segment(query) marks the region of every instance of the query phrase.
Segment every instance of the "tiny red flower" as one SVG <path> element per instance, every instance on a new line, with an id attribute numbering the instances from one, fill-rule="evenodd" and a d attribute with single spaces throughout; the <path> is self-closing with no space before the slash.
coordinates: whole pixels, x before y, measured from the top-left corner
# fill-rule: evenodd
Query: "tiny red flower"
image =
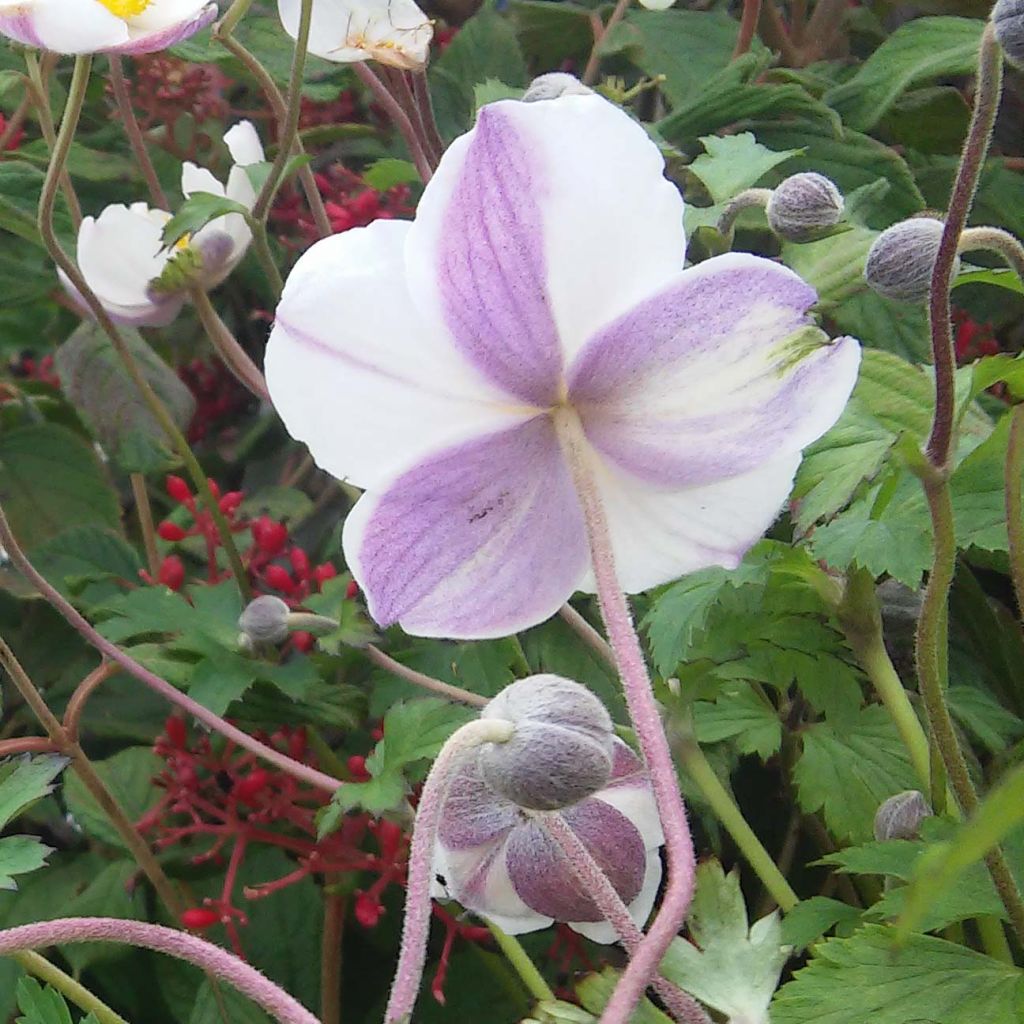
<path id="1" fill-rule="evenodd" d="M 186 536 L 186 531 L 179 525 L 168 520 L 159 523 L 157 530 L 158 535 L 164 540 L 170 542 L 177 542 L 183 540 Z"/>
<path id="2" fill-rule="evenodd" d="M 158 582 L 175 591 L 179 590 L 185 581 L 185 567 L 179 556 L 171 555 L 164 558 L 161 564 L 158 575 Z"/>
<path id="3" fill-rule="evenodd" d="M 192 495 L 189 486 L 183 478 L 175 475 L 169 475 L 166 479 L 165 485 L 168 495 L 176 501 L 183 503 L 192 500 Z"/>
<path id="4" fill-rule="evenodd" d="M 221 916 L 216 912 L 208 908 L 191 908 L 182 912 L 180 917 L 181 925 L 190 930 L 204 930 L 219 922 Z"/>

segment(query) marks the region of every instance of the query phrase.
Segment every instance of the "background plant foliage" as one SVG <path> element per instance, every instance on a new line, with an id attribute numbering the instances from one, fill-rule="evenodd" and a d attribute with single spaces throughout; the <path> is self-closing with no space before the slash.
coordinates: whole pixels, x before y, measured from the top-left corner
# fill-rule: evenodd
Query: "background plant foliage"
<path id="1" fill-rule="evenodd" d="M 926 313 L 869 292 L 861 270 L 877 232 L 899 219 L 946 204 L 968 113 L 985 7 L 972 2 L 849 5 L 831 35 L 782 52 L 758 40 L 735 60 L 735 5 L 682 2 L 667 11 L 631 10 L 599 43 L 601 90 L 628 103 L 658 141 L 686 201 L 693 260 L 722 250 L 716 220 L 736 194 L 806 169 L 829 175 L 847 196 L 846 229 L 811 244 L 778 243 L 758 211 L 741 216 L 734 247 L 779 258 L 817 287 L 828 327 L 858 337 L 867 350 L 860 382 L 841 421 L 807 451 L 786 516 L 736 571 L 703 570 L 637 600 L 668 719 L 738 806 L 801 900 L 781 916 L 685 760 L 680 760 L 702 865 L 689 936 L 671 951 L 665 973 L 725 1017 L 831 1024 L 1010 1024 L 1024 1019 L 1022 949 L 991 944 L 1004 910 L 981 863 L 947 864 L 955 823 L 937 817 L 915 839 L 874 840 L 871 822 L 881 801 L 921 784 L 898 730 L 875 694 L 841 596 L 844 579 L 859 577 L 879 612 L 887 650 L 916 706 L 911 641 L 922 583 L 933 556 L 927 504 L 905 454 L 928 435 L 933 401 Z M 30 110 L 23 140 L 0 156 L 0 498 L 30 557 L 104 634 L 206 706 L 253 730 L 305 727 L 319 763 L 349 780 L 316 823 L 327 837 L 362 810 L 407 825 L 410 789 L 467 711 L 419 692 L 364 657 L 372 632 L 343 575 L 311 590 L 306 606 L 341 623 L 329 642 L 276 657 L 238 650 L 239 593 L 231 581 L 213 582 L 202 535 L 159 540 L 158 559 L 180 559 L 184 576 L 149 587 L 128 474 L 142 474 L 158 517 L 188 531 L 190 512 L 162 483 L 178 466 L 106 345 L 64 302 L 34 224 L 47 150 Z M 977 258 L 957 282 L 960 438 L 951 479 L 959 554 L 950 613 L 949 702 L 981 788 L 1014 771 L 1024 749 L 1024 643 L 1008 577 L 1004 482 L 1010 396 L 1021 394 L 1022 286 Z M 316 563 L 342 567 L 338 529 L 352 496 L 304 462 L 270 408 L 247 400 L 208 365 L 200 326 L 187 312 L 170 327 L 129 335 L 148 379 L 192 437 L 206 469 L 239 497 L 239 540 L 272 553 L 249 524 L 265 516 Z M 228 865 L 198 840 L 160 846 L 162 867 L 195 898 L 220 892 L 230 869 L 232 897 L 249 917 L 239 936 L 249 960 L 315 1010 L 320 1006 L 323 914 L 342 914 L 345 928 L 327 955 L 342 958 L 345 1022 L 378 1021 L 398 940 L 400 887 L 391 885 L 375 921 L 360 913 L 360 894 L 375 878 L 358 867 L 255 900 L 252 888 L 295 870 L 294 852 L 254 841 L 241 865 Z M 38 754 L 0 767 L 0 926 L 74 913 L 169 920 L 95 800 L 58 757 Z M 520 93 L 534 74 L 586 64 L 605 5 L 567 0 L 514 0 L 470 11 L 445 3 L 435 13 L 452 21 L 428 74 L 441 133 L 447 140 L 469 127 L 479 103 Z M 272 123 L 257 82 L 207 31 L 131 70 L 139 109 L 162 109 L 149 93 L 164 86 L 176 117 L 146 125 L 164 188 L 176 195 L 177 151 L 223 167 L 223 129 L 242 112 Z M 564 1001 L 535 1009 L 492 945 L 461 940 L 443 953 L 445 1002 L 423 998 L 418 1020 L 522 1019 L 592 1021 L 609 995 L 619 954 L 602 946 L 554 947 L 544 933 L 524 943 Z M 410 210 L 420 185 L 402 144 L 346 67 L 308 58 L 303 135 L 318 173 L 339 163 L 362 179 L 344 195 L 400 196 Z M 455 644 L 387 635 L 379 641 L 401 663 L 488 697 L 527 671 L 554 671 L 590 684 L 624 723 L 613 671 L 559 619 L 510 640 Z M 83 946 L 53 956 L 126 1017 L 149 1024 L 207 1024 L 264 1019 L 242 997 L 212 988 L 199 973 L 139 951 Z M 113 676 L 87 703 L 78 728 L 98 772 L 135 821 L 158 805 L 166 706 L 125 676 Z M 0 629 L 58 716 L 96 658 L 0 559 Z M 85 210 L 142 196 L 142 183 L 98 77 L 68 164 Z M 1009 72 L 993 154 L 983 172 L 973 219 L 1024 235 L 1023 79 Z M 217 296 L 221 314 L 251 352 L 261 353 L 273 300 L 252 256 Z M 0 1021 L 65 1024 L 76 1018 L 60 997 L 0 959 Z M 292 49 L 273 12 L 256 5 L 236 33 L 281 87 L 287 84 Z M 894 953 L 894 925 L 921 866 L 944 856 L 946 888 L 928 890 L 915 929 Z M 290 183 L 271 221 L 276 261 L 285 269 L 306 242 L 289 213 Z M 0 110 L 16 118 L 24 100 L 21 53 L 0 46 Z M 26 707 L 5 688 L 0 734 L 5 741 L 39 733 Z M 1024 834 L 1011 813 L 990 825 L 1024 884 Z M 58 105 L 70 70 L 60 62 L 51 77 Z M 70 240 L 70 220 L 61 208 L 57 230 Z M 636 1019 L 667 1020 L 650 1004 Z"/>

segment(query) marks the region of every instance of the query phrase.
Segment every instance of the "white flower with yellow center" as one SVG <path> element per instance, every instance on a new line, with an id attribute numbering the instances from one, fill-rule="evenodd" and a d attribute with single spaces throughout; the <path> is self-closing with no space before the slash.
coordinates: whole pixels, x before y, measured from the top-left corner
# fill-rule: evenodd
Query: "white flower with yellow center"
<path id="1" fill-rule="evenodd" d="M 20 43 L 64 54 L 112 53 L 139 54 L 163 50 L 198 31 L 216 17 L 217 6 L 207 0 L 0 0 L 0 33 Z"/>
<path id="2" fill-rule="evenodd" d="M 161 237 L 170 214 L 137 202 L 129 206 L 117 204 L 106 207 L 97 218 L 85 217 L 79 230 L 76 255 L 82 275 L 111 318 L 117 322 L 137 326 L 161 326 L 173 321 L 184 303 L 190 286 L 209 290 L 221 284 L 242 259 L 251 241 L 251 231 L 240 212 L 216 217 L 191 236 L 186 236 L 168 250 Z M 224 197 L 252 209 L 257 195 L 245 169 L 264 160 L 263 150 L 253 124 L 245 120 L 231 128 L 224 137 L 234 163 L 225 185 L 205 169 L 188 162 L 182 168 L 181 189 L 186 197 L 201 192 Z M 62 273 L 61 282 L 82 308 L 85 302 Z"/>
<path id="3" fill-rule="evenodd" d="M 354 63 L 372 60 L 406 70 L 419 70 L 427 64 L 433 31 L 432 23 L 413 0 L 313 0 L 308 52 L 327 60 L 340 63 Z M 278 9 L 284 29 L 293 39 L 297 36 L 301 9 L 301 0 L 278 0 Z"/>

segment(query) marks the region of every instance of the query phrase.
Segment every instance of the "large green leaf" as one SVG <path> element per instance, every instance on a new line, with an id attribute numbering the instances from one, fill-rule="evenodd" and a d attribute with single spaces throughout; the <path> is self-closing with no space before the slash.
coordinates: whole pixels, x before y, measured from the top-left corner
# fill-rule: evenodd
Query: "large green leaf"
<path id="1" fill-rule="evenodd" d="M 66 1002 L 61 994 L 48 986 L 44 989 L 35 979 L 23 978 L 18 982 L 17 995 L 18 1007 L 23 1015 L 18 1018 L 17 1024 L 72 1024 L 72 1017 Z M 92 1014 L 82 1019 L 81 1024 L 98 1024 L 97 1018 Z"/>
<path id="2" fill-rule="evenodd" d="M 29 550 L 72 527 L 88 525 L 121 532 L 119 503 L 91 446 L 77 434 L 65 427 L 48 422 L 15 428 L 0 434 L 0 500 L 14 532 L 22 546 Z"/>
<path id="3" fill-rule="evenodd" d="M 915 934 L 899 952 L 893 947 L 894 929 L 868 925 L 848 939 L 831 939 L 816 947 L 812 962 L 781 989 L 771 1008 L 772 1024 L 981 1024 L 1019 1024 L 1024 1012 L 1024 971 L 952 942 Z"/>

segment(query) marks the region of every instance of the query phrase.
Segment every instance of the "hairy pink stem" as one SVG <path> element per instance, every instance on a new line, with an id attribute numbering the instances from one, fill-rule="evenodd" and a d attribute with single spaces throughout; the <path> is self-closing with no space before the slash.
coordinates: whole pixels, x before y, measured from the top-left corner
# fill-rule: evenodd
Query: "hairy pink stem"
<path id="1" fill-rule="evenodd" d="M 0 545 L 6 549 L 12 563 L 36 588 L 44 599 L 91 645 L 110 660 L 114 661 L 156 693 L 217 732 L 287 773 L 317 788 L 332 793 L 342 785 L 341 781 L 287 756 L 255 739 L 209 710 L 145 667 L 100 634 L 74 607 L 71 603 L 38 572 L 21 549 L 0 506 Z"/>
<path id="2" fill-rule="evenodd" d="M 195 936 L 157 925 L 131 920 L 100 918 L 66 918 L 26 925 L 0 931 L 0 956 L 56 945 L 91 941 L 116 942 L 156 951 L 193 964 L 228 983 L 283 1024 L 319 1024 L 316 1018 L 292 997 L 254 968 L 225 950 Z"/>
<path id="3" fill-rule="evenodd" d="M 384 1019 L 386 1024 L 398 1024 L 407 1020 L 412 1012 L 422 979 L 431 914 L 431 894 L 434 851 L 441 815 L 453 772 L 462 756 L 469 750 L 487 742 L 505 742 L 512 736 L 513 726 L 509 721 L 495 719 L 475 719 L 457 730 L 448 740 L 433 764 L 420 796 L 409 856 L 404 920 L 399 959 Z"/>
<path id="4" fill-rule="evenodd" d="M 627 705 L 651 781 L 666 842 L 668 880 L 659 913 L 622 974 L 601 1019 L 602 1024 L 625 1024 L 657 972 L 666 950 L 682 926 L 693 896 L 695 877 L 695 855 L 677 775 L 659 713 L 646 663 L 625 597 L 618 582 L 608 524 L 590 464 L 581 425 L 576 414 L 567 408 L 556 417 L 556 424 L 571 470 L 585 519 L 598 598 L 606 629 L 617 662 Z"/>
<path id="5" fill-rule="evenodd" d="M 604 917 L 613 927 L 627 952 L 632 955 L 643 940 L 643 934 L 608 877 L 575 832 L 558 812 L 535 814 L 535 819 L 560 848 L 575 874 Z M 674 1019 L 682 1024 L 711 1024 L 709 1016 L 694 998 L 674 984 L 658 975 L 650 982 Z"/>

